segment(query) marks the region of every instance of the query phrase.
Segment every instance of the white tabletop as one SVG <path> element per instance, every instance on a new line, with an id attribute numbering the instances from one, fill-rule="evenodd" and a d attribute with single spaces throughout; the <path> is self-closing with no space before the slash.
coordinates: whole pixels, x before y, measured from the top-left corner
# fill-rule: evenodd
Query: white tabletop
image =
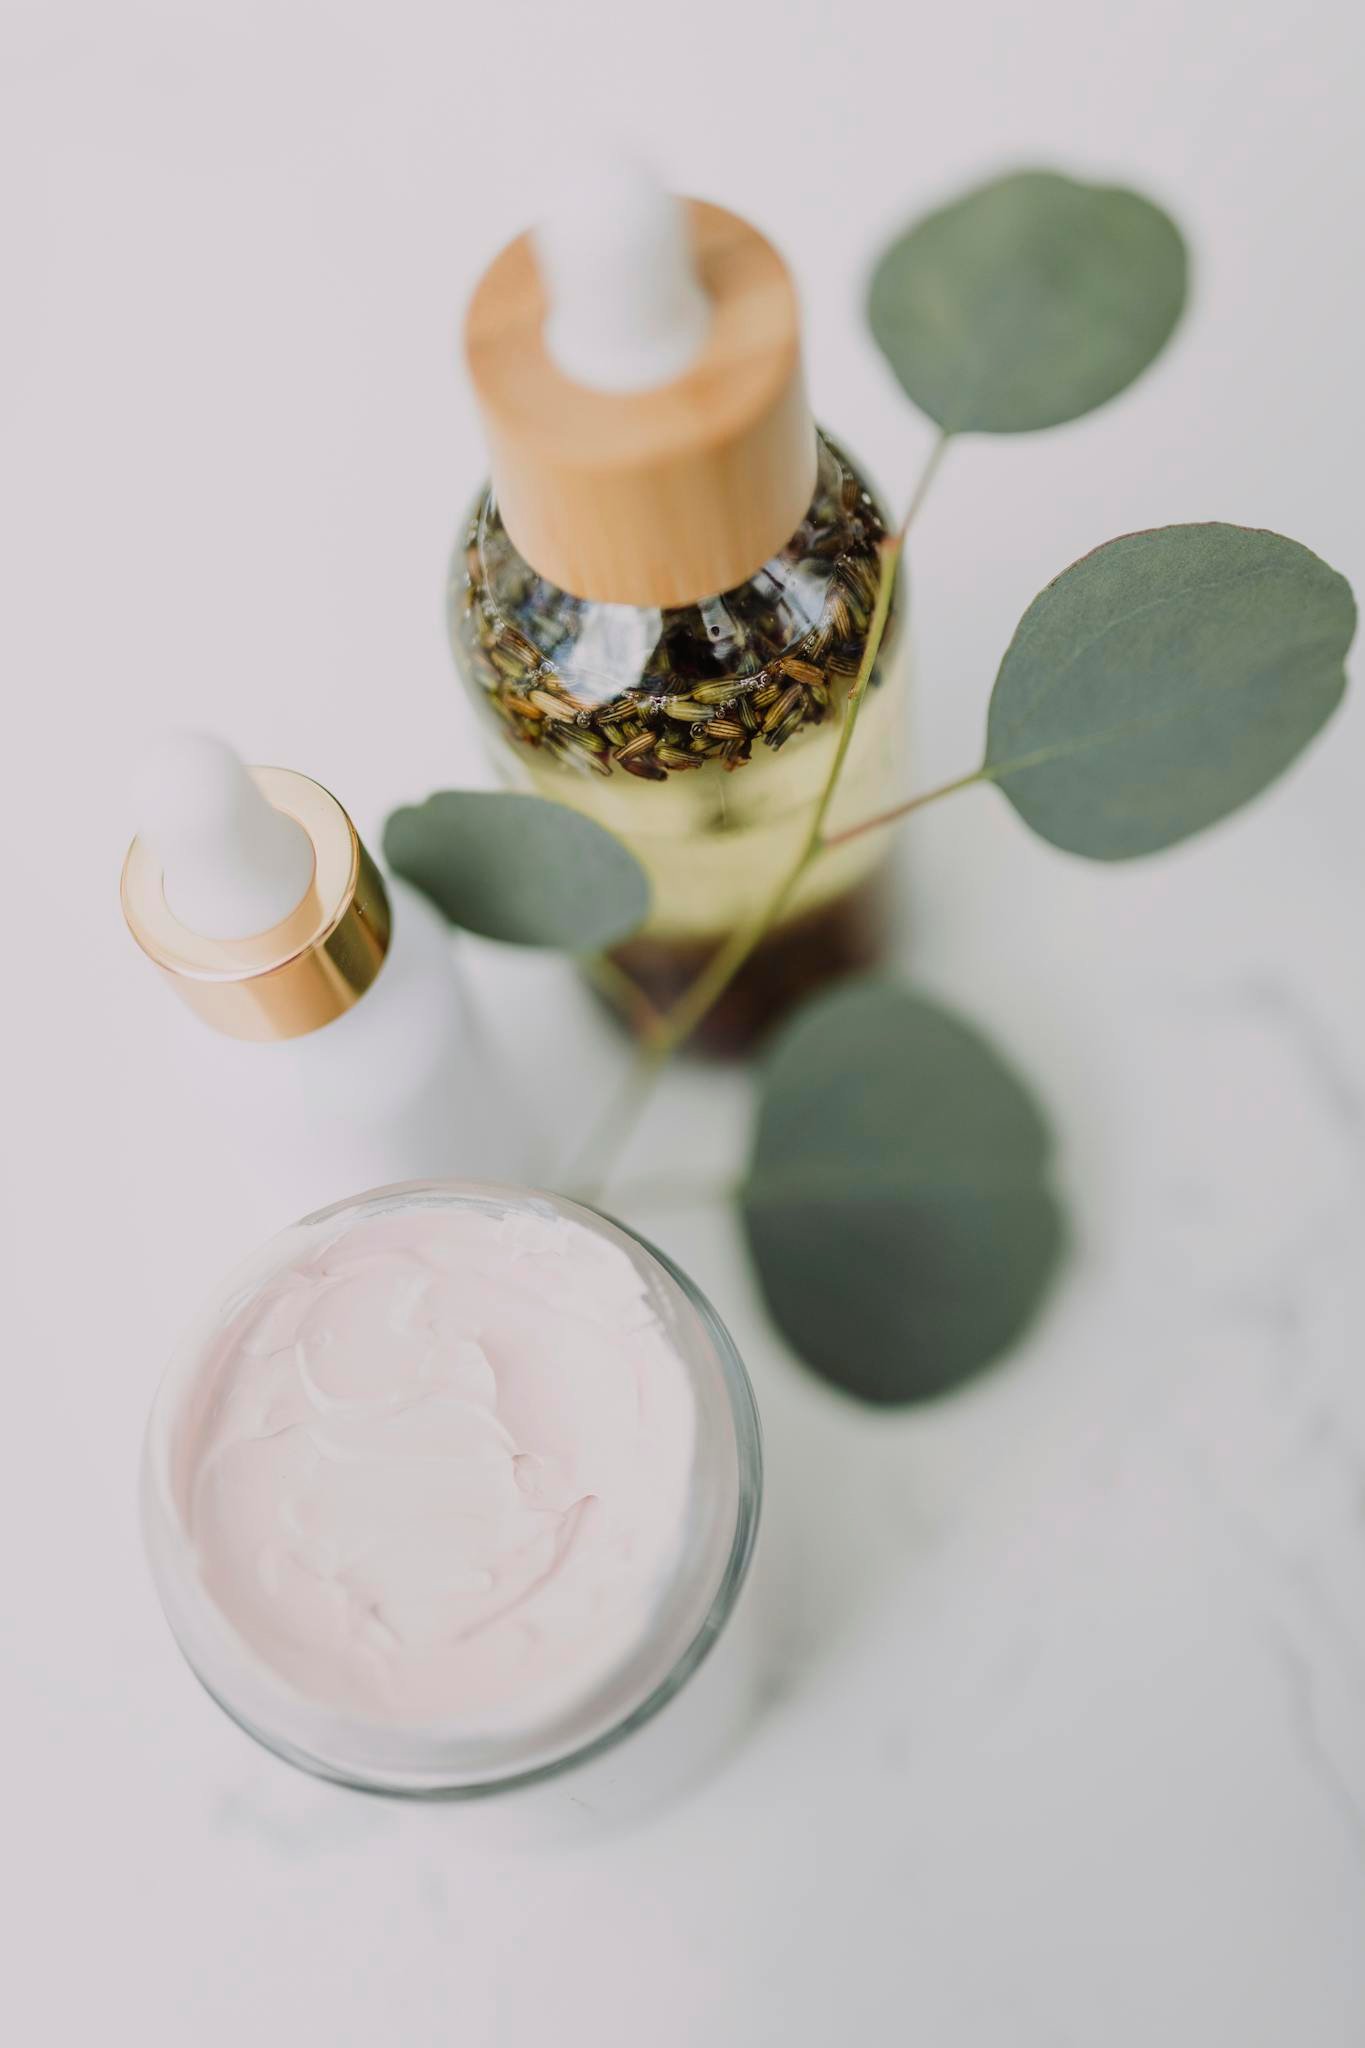
<path id="1" fill-rule="evenodd" d="M 117 919 L 127 743 L 166 719 L 210 726 L 335 788 L 371 835 L 392 803 L 482 774 L 442 637 L 443 561 L 482 464 L 453 338 L 473 276 L 554 180 L 556 124 L 611 123 L 651 145 L 668 176 L 763 223 L 802 280 L 817 409 L 900 500 L 929 440 L 860 331 L 858 285 L 879 238 L 906 214 L 1005 162 L 1048 161 L 1149 188 L 1183 218 L 1197 255 L 1195 304 L 1170 355 L 1121 403 L 1065 432 L 954 449 L 915 541 L 918 759 L 925 786 L 974 763 L 993 671 L 1023 607 L 1052 574 L 1100 539 L 1162 521 L 1218 517 L 1279 527 L 1360 580 L 1360 26 L 1346 0 L 1098 8 L 1089 0 L 922 10 L 888 0 L 698 0 L 666 16 L 634 0 L 377 6 L 68 4 L 8 11 L 0 73 L 0 433 L 3 437 L 7 1423 L 0 1450 L 5 2032 L 21 2042 L 571 2045 L 918 2041 L 940 2048 L 1346 2047 L 1361 2040 L 1365 1909 L 1365 1063 L 1360 700 L 1269 800 L 1176 855 L 1108 872 L 1042 849 L 991 791 L 974 790 L 907 829 L 905 970 L 985 1024 L 1037 1084 L 1056 1122 L 1075 1241 L 1066 1274 L 1025 1346 L 968 1393 L 918 1413 L 864 1413 L 810 1379 L 771 1332 L 724 1209 L 629 1208 L 711 1294 L 750 1362 L 768 1430 L 768 1561 L 783 1595 L 764 1717 L 728 1771 L 690 1804 L 589 1852 L 473 1857 L 453 1809 L 394 1806 L 313 1784 L 255 1749 L 199 1694 L 169 1640 L 143 1570 L 132 1504 L 139 1430 L 164 1355 L 196 1299 L 266 1226 L 219 1160 L 187 1153 L 147 1050 L 154 987 Z M 587 1101 L 619 1071 L 619 1046 L 558 963 L 467 947 L 482 1002 L 523 1047 L 578 1064 Z M 671 1076 L 635 1150 L 723 1178 L 742 1154 L 747 1083 L 695 1068 Z M 552 1089 L 534 1095 L 545 1159 L 556 1157 L 582 1114 Z"/>

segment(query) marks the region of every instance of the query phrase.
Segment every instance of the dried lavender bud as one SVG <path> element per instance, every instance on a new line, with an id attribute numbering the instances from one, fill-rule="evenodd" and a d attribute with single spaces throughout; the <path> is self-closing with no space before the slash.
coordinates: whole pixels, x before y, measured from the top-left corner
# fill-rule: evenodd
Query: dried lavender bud
<path id="1" fill-rule="evenodd" d="M 748 762 L 750 737 L 760 732 L 771 754 L 841 705 L 860 664 L 879 579 L 878 545 L 885 529 L 860 477 L 830 444 L 822 440 L 816 492 L 806 518 L 786 549 L 745 585 L 700 603 L 661 613 L 658 634 L 628 686 L 592 666 L 614 653 L 610 609 L 578 600 L 544 582 L 517 553 L 490 503 L 472 518 L 458 562 L 464 574 L 451 596 L 452 631 L 468 671 L 511 741 L 543 749 L 567 768 L 609 774 L 617 766 L 645 781 L 715 763 L 729 771 Z M 635 744 L 644 732 L 651 736 L 649 749 Z"/>

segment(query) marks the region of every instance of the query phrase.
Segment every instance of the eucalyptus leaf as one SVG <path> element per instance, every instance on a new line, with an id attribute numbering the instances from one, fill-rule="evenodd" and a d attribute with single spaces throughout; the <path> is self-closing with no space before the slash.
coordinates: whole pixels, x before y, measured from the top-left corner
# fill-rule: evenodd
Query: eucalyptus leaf
<path id="1" fill-rule="evenodd" d="M 1349 584 L 1308 549 L 1276 534 L 1223 524 L 1172 526 L 1125 536 L 1087 555 L 1052 582 L 1027 610 L 1002 663 L 991 699 L 984 775 L 998 783 L 1028 826 L 1055 845 L 1095 859 L 1118 860 L 1165 848 L 1209 826 L 1254 797 L 1286 769 L 1336 708 L 1345 687 L 1344 661 L 1357 617 Z"/>
<path id="2" fill-rule="evenodd" d="M 849 983 L 806 1006 L 783 1030 L 765 1066 L 752 1160 L 740 1197 L 742 1217 L 768 1305 L 789 1343 L 822 1377 L 869 1402 L 895 1404 L 925 1399 L 960 1384 L 1002 1352 L 1029 1322 L 1056 1264 L 1062 1239 L 1061 1216 L 1047 1179 L 1050 1140 L 1042 1116 L 1022 1084 L 973 1028 L 930 1000 L 882 982 Z"/>
<path id="3" fill-rule="evenodd" d="M 872 279 L 868 309 L 872 333 L 907 395 L 945 431 L 1011 433 L 1046 428 L 1079 417 L 1115 397 L 1149 365 L 1171 335 L 1186 299 L 1187 257 L 1179 230 L 1163 211 L 1133 191 L 1079 183 L 1049 170 L 1027 170 L 997 179 L 916 223 L 883 254 Z"/>
<path id="4" fill-rule="evenodd" d="M 642 867 L 618 839 L 575 809 L 536 797 L 490 792 L 448 791 L 435 793 L 421 805 L 394 811 L 385 828 L 384 849 L 390 867 L 425 893 L 453 924 L 490 938 L 518 944 L 587 953 L 614 944 L 637 930 L 647 914 L 650 888 Z"/>

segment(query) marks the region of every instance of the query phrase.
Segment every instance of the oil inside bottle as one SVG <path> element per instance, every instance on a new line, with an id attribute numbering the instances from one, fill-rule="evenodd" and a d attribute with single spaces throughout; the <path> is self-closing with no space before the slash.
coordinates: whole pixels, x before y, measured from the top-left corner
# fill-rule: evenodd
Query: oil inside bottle
<path id="1" fill-rule="evenodd" d="M 547 582 L 517 553 L 488 491 L 477 504 L 451 576 L 450 627 L 459 664 L 503 742 L 494 751 L 510 782 L 581 810 L 628 843 L 649 877 L 653 897 L 647 924 L 612 955 L 657 1011 L 669 1008 L 731 931 L 762 909 L 796 859 L 830 769 L 847 695 L 862 660 L 876 595 L 884 521 L 865 482 L 842 453 L 821 437 L 815 493 L 806 517 L 785 548 L 742 586 L 690 606 L 658 609 L 581 601 Z M 741 1053 L 787 1008 L 828 981 L 876 963 L 884 937 L 883 834 L 869 834 L 823 854 L 807 871 L 775 930 L 762 942 L 696 1036 L 699 1047 Z M 893 806 L 904 789 L 903 694 L 894 607 L 828 822 L 833 831 Z"/>

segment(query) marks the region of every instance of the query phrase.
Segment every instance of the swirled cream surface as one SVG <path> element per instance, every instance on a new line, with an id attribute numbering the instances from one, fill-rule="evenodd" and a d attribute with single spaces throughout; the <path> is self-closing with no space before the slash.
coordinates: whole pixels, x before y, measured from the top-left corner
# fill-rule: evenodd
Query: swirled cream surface
<path id="1" fill-rule="evenodd" d="M 694 1400 L 686 1368 L 657 1317 L 636 1267 L 619 1244 L 568 1218 L 444 1204 L 364 1217 L 275 1277 L 231 1322 L 206 1360 L 178 1430 L 176 1484 L 203 1589 L 251 1650 L 310 1701 L 369 1717 L 479 1731 L 532 1727 L 605 1681 L 641 1640 L 682 1550 L 695 1438 Z"/>

